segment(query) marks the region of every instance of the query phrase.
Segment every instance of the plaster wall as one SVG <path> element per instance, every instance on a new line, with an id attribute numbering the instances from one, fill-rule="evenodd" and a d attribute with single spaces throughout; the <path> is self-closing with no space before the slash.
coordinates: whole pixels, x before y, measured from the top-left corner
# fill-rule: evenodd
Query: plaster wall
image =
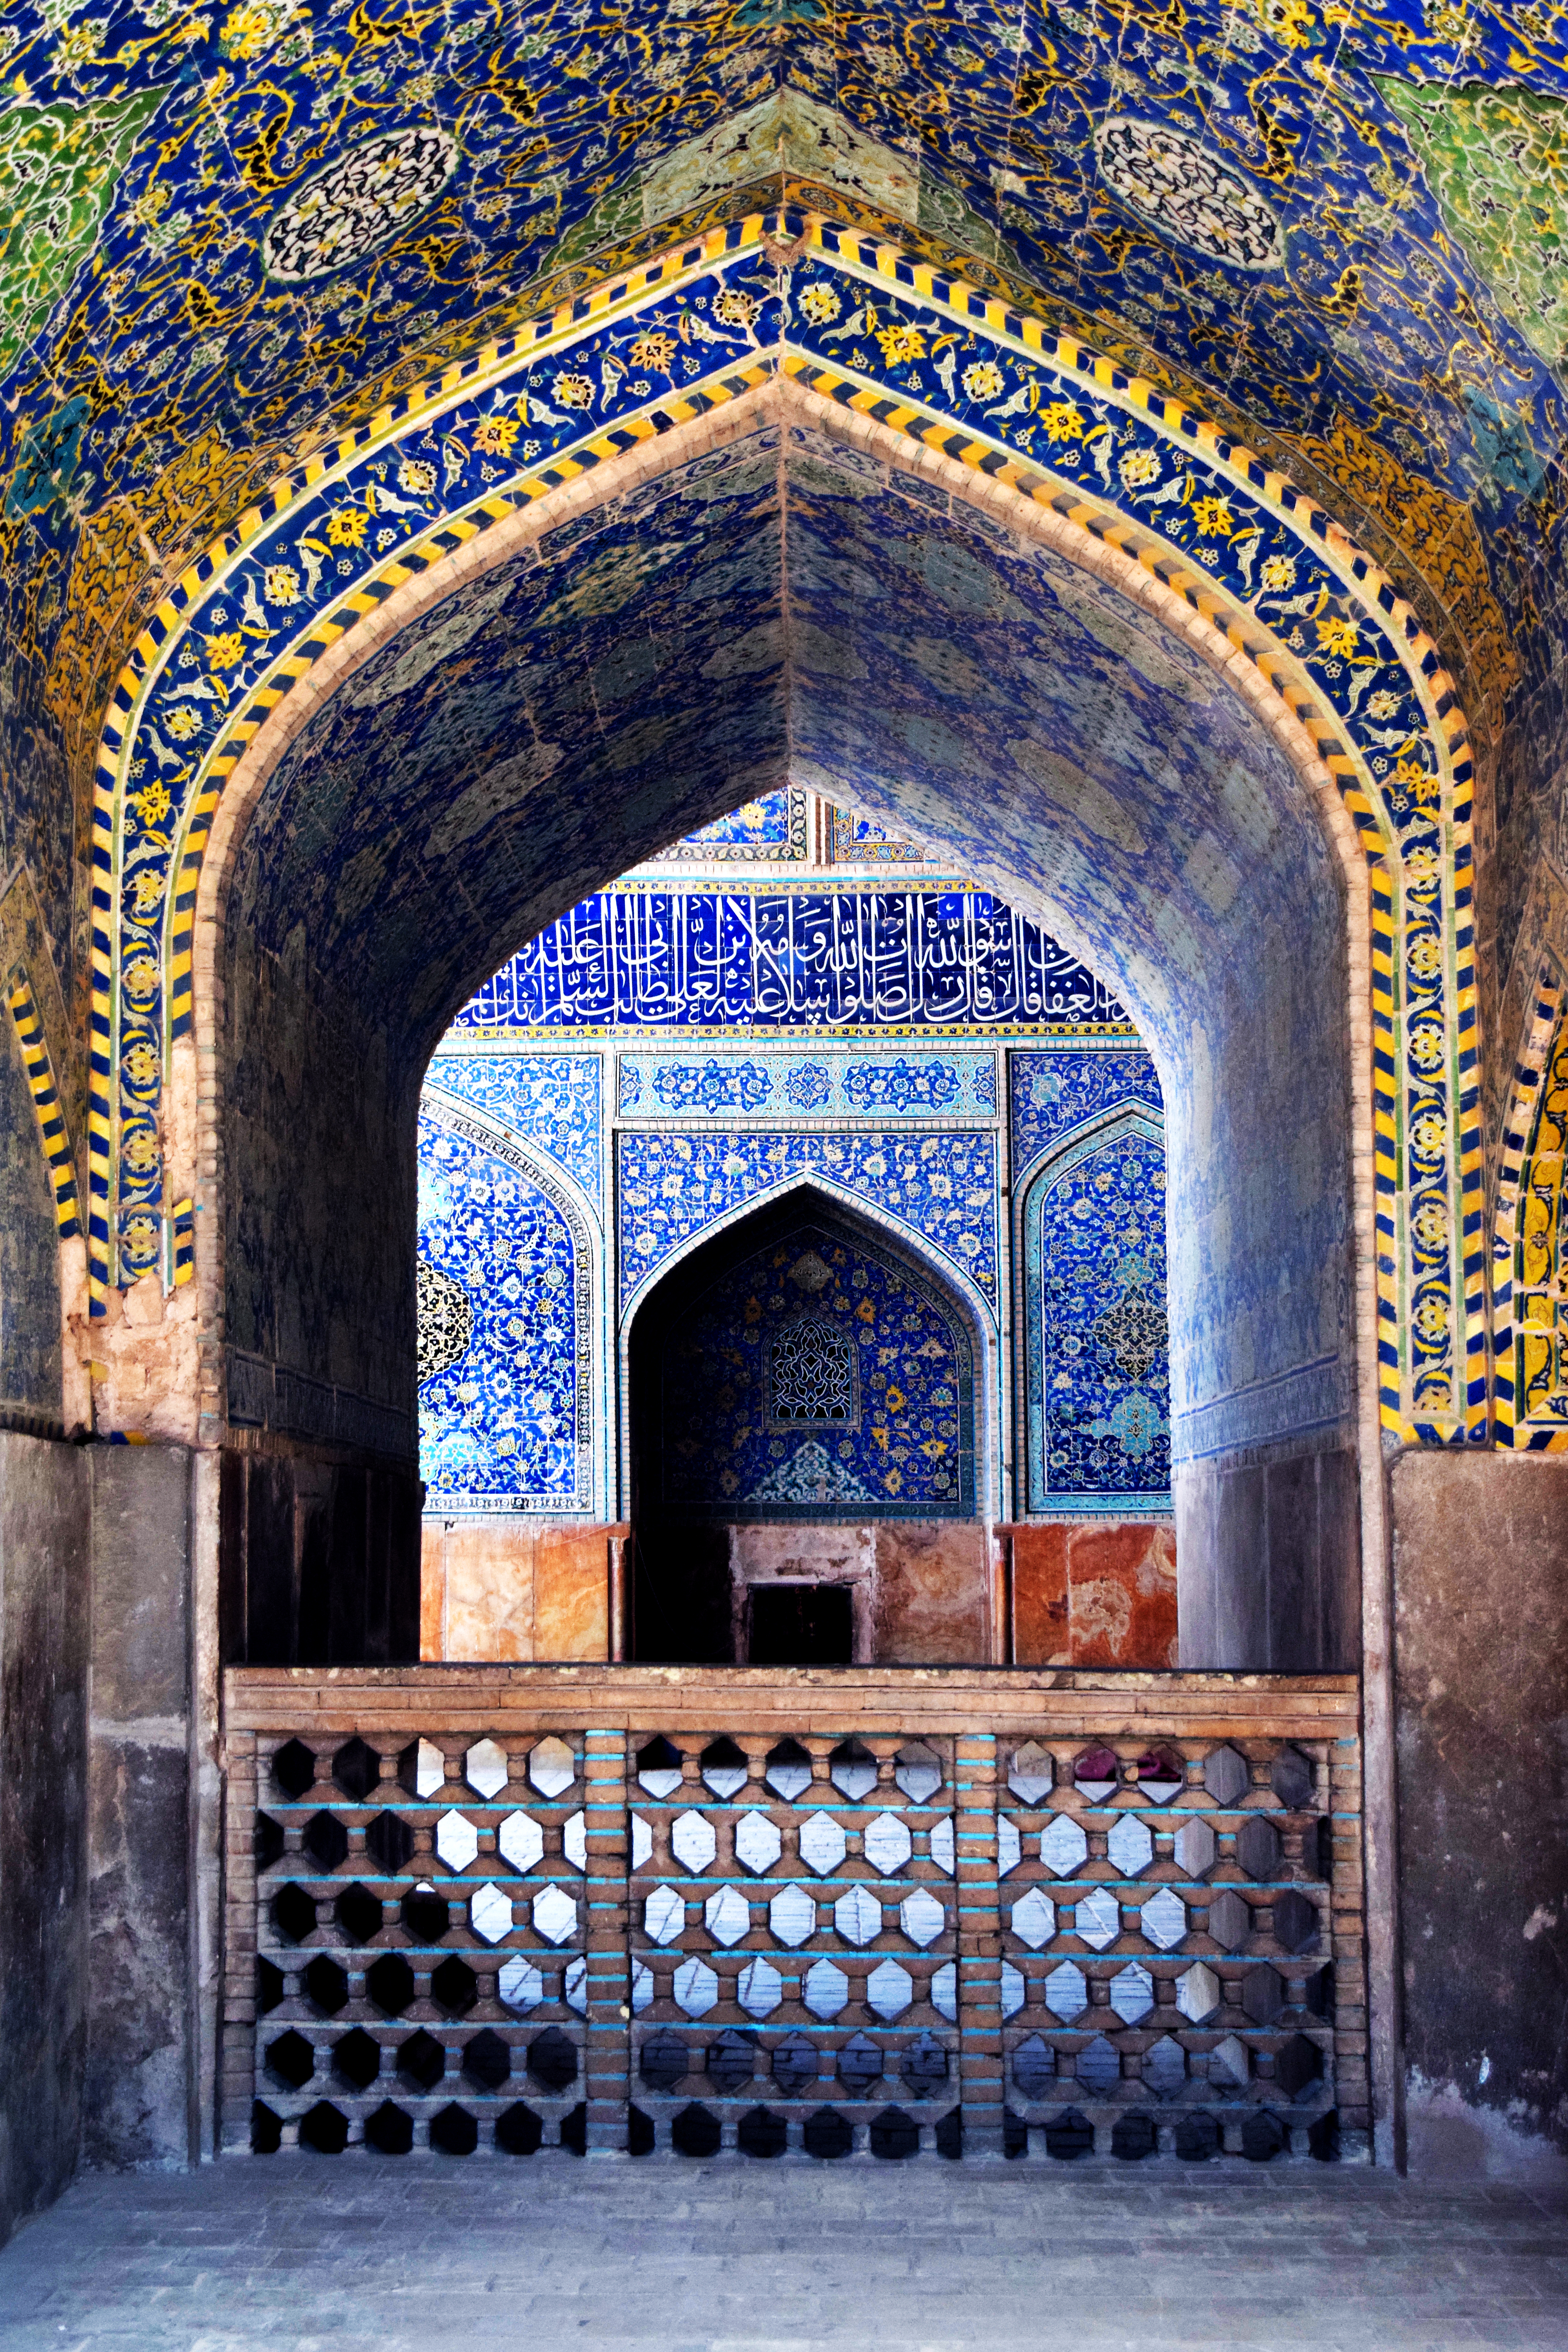
<path id="1" fill-rule="evenodd" d="M 1399 1839 L 1409 2150 L 1413 2169 L 1505 2171 L 1568 2147 L 1568 1916 L 1563 1864 L 1568 1804 L 1568 1460 L 1413 1452 L 1396 1458 L 1389 1475 L 1394 1528 Z"/>
<path id="2" fill-rule="evenodd" d="M 86 1454 L 78 1448 L 0 1430 L 0 2239 L 63 2189 L 78 2161 L 88 2063 L 88 1864 L 87 1839 L 89 1478 Z"/>
<path id="3" fill-rule="evenodd" d="M 1307 1663 L 1325 1670 L 1352 1671 L 1360 1661 L 1360 1484 L 1355 1450 L 1332 1429 L 1303 1444 L 1243 1450 L 1227 1458 L 1184 1464 L 1173 1476 L 1177 1539 L 1184 1566 L 1180 1588 L 1180 1640 L 1183 1663 L 1294 1672 Z"/>
<path id="4" fill-rule="evenodd" d="M 330 990 L 304 970 L 298 932 L 280 956 L 258 947 L 245 895 L 239 891 L 227 934 L 225 1235 L 225 1334 L 229 1345 L 230 1418 L 381 1454 L 414 1454 L 414 1297 L 408 1273 L 416 1249 L 415 1094 L 374 1027 L 345 1014 Z"/>

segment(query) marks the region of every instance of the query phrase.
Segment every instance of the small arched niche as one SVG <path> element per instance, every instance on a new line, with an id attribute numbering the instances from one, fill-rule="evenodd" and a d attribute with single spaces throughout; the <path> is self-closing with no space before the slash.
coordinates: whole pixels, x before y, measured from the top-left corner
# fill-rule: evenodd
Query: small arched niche
<path id="1" fill-rule="evenodd" d="M 637 1641 L 639 1656 L 773 1664 L 982 1661 L 987 1654 L 989 1606 L 975 1433 L 985 1423 L 984 1348 L 966 1302 L 915 1247 L 814 1188 L 803 1188 L 736 1221 L 686 1256 L 646 1295 L 631 1328 L 627 1362 L 633 1517 L 637 1530 Z"/>

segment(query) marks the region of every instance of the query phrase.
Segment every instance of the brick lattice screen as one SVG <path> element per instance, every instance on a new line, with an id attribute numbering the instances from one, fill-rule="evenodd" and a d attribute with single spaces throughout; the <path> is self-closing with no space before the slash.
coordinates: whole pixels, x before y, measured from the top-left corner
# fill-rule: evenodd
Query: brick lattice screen
<path id="1" fill-rule="evenodd" d="M 235 1669 L 226 1678 L 228 1804 L 221 2139 L 226 2149 L 436 2150 L 491 2159 L 544 2150 L 948 2157 L 1366 2155 L 1368 2137 L 1357 1685 L 1353 1677 L 879 1668 L 799 1670 L 430 1666 L 403 1669 Z"/>

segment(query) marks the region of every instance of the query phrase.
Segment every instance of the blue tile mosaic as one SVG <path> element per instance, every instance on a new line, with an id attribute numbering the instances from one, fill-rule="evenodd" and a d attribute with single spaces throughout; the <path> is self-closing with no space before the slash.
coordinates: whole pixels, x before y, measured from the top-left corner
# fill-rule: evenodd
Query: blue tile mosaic
<path id="1" fill-rule="evenodd" d="M 662 1507 L 672 1515 L 726 1519 L 965 1517 L 973 1511 L 973 1360 L 963 1316 L 931 1280 L 847 1224 L 809 1213 L 795 1229 L 682 1296 L 664 1334 L 660 1356 Z"/>
<path id="2" fill-rule="evenodd" d="M 1025 1385 L 1029 1510 L 1120 1509 L 1129 1514 L 1168 1507 L 1171 1455 L 1163 1140 L 1150 1114 L 1131 1108 L 1110 1136 L 1066 1148 L 1039 1171 L 1024 1200 Z"/>
<path id="3" fill-rule="evenodd" d="M 1012 1166 L 1016 1183 L 1052 1144 L 1089 1119 L 1101 1117 L 1127 1100 L 1140 1100 L 1163 1116 L 1163 1099 L 1152 1058 L 1142 1051 L 1079 1050 L 1069 1053 L 1017 1053 L 1009 1057 Z"/>
<path id="4" fill-rule="evenodd" d="M 647 1118 L 681 1110 L 753 1118 L 930 1117 L 934 1111 L 992 1116 L 997 1108 L 995 1055 L 912 1047 L 890 1060 L 864 1049 L 856 1055 L 823 1045 L 816 1050 L 658 1057 L 621 1055 L 617 1097 L 620 1116 Z"/>
<path id="5" fill-rule="evenodd" d="M 599 1056 L 439 1055 L 429 1065 L 425 1084 L 462 1098 L 566 1169 L 596 1208 L 600 1206 L 602 1185 L 602 1066 Z"/>
<path id="6" fill-rule="evenodd" d="M 790 786 L 766 793 L 734 811 L 694 830 L 663 855 L 664 859 L 711 863 L 779 863 L 805 858 L 809 851 L 807 794 Z"/>
<path id="7" fill-rule="evenodd" d="M 963 1272 L 994 1310 L 997 1261 L 994 1136 L 988 1132 L 811 1134 L 799 1132 L 669 1133 L 623 1129 L 617 1135 L 619 1263 L 623 1303 L 681 1245 L 737 1208 L 773 1192 L 794 1180 L 817 1178 L 889 1214 Z"/>
<path id="8" fill-rule="evenodd" d="M 505 1142 L 483 1137 L 444 1108 L 434 1117 L 427 1101 L 419 1133 L 420 1384 L 419 1427 L 421 1471 L 433 1511 L 584 1510 L 592 1506 L 586 1383 L 587 1236 L 563 1201 L 506 1155 Z"/>
<path id="9" fill-rule="evenodd" d="M 1109 988 L 1035 925 L 987 893 L 933 888 L 868 893 L 805 888 L 747 893 L 704 890 L 597 893 L 541 933 L 469 1001 L 453 1025 L 486 1029 L 770 1026 L 1038 1025 L 1054 1021 L 1124 1023 L 1129 1016 Z"/>

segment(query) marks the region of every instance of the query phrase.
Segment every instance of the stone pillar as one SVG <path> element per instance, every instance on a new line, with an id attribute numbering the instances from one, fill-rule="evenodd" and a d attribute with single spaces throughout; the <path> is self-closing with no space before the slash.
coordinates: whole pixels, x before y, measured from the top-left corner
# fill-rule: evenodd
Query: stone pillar
<path id="1" fill-rule="evenodd" d="M 587 2154 L 599 2158 L 626 2149 L 630 2050 L 630 1984 L 627 1935 L 628 1845 L 626 1733 L 590 1729 L 586 1731 L 584 1769 L 587 1825 L 586 1934 L 587 2028 L 585 2041 Z"/>
<path id="2" fill-rule="evenodd" d="M 1568 1457 L 1456 1450 L 1409 1452 L 1392 1463 L 1388 1479 L 1394 1577 L 1399 1898 L 1409 2166 L 1414 2172 L 1504 2173 L 1539 2166 L 1561 2178 L 1568 2139 L 1568 2045 L 1561 2036 L 1568 1944 L 1563 1846 L 1568 1798 Z"/>
<path id="3" fill-rule="evenodd" d="M 88 2064 L 82 2149 L 89 2163 L 184 2165 L 200 2154 L 199 2074 L 195 1993 L 195 1925 L 193 1908 L 192 1700 L 194 1644 L 191 1596 L 190 1453 L 184 1447 L 97 1445 L 91 1448 L 91 1626 L 89 1795 L 90 1958 Z"/>
<path id="4" fill-rule="evenodd" d="M 960 2075 L 964 2156 L 1000 2155 L 1003 2145 L 1003 2080 L 999 1894 L 996 1863 L 996 1742 L 994 1735 L 967 1734 L 955 1740 L 958 1995 L 960 2036 Z"/>
<path id="5" fill-rule="evenodd" d="M 88 1457 L 83 1448 L 0 1430 L 0 2243 L 25 2215 L 47 2204 L 67 2185 L 76 2163 L 82 2125 L 88 1998 L 88 1885 L 86 1822 L 89 1545 Z"/>

